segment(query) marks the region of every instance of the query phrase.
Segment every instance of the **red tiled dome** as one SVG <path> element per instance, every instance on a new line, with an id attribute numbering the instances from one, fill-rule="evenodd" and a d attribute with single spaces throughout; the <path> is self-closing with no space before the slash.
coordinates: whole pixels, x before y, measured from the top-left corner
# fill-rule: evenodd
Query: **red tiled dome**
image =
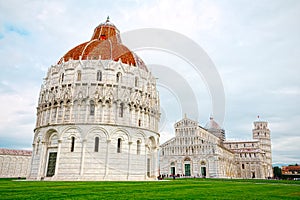
<path id="1" fill-rule="evenodd" d="M 100 25 L 95 28 L 93 35 L 90 41 L 81 44 L 75 47 L 69 51 L 59 60 L 58 64 L 62 63 L 63 61 L 66 62 L 69 60 L 94 60 L 98 59 L 107 60 L 121 61 L 123 63 L 138 67 L 147 71 L 147 68 L 142 60 L 134 53 L 129 50 L 126 46 L 122 44 L 119 31 L 113 24 L 109 22 L 109 17 L 105 23 L 101 23 Z"/>
<path id="2" fill-rule="evenodd" d="M 205 129 L 222 129 L 219 125 L 213 118 L 214 117 L 210 117 L 210 121 L 205 125 Z"/>

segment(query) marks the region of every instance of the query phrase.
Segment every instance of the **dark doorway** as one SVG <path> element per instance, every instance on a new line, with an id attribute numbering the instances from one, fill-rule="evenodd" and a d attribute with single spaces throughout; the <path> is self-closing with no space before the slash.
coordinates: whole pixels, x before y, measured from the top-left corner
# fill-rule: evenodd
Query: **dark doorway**
<path id="1" fill-rule="evenodd" d="M 175 167 L 171 167 L 171 175 L 175 175 Z"/>
<path id="2" fill-rule="evenodd" d="M 202 177 L 206 177 L 206 167 L 201 167 L 201 173 Z"/>
<path id="3" fill-rule="evenodd" d="M 55 173 L 56 161 L 57 156 L 57 152 L 51 152 L 49 153 L 48 164 L 47 172 L 46 176 L 48 177 L 52 177 Z"/>
<path id="4" fill-rule="evenodd" d="M 255 172 L 252 172 L 252 178 L 255 178 Z"/>
<path id="5" fill-rule="evenodd" d="M 185 164 L 185 176 L 191 176 L 190 168 L 190 164 Z"/>

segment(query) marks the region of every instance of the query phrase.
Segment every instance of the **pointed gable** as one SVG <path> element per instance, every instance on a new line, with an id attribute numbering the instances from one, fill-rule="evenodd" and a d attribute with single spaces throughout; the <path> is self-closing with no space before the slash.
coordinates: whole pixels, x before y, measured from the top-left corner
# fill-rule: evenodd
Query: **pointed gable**
<path id="1" fill-rule="evenodd" d="M 175 124 L 174 126 L 176 130 L 176 128 L 187 127 L 193 127 L 198 126 L 198 122 L 194 121 L 190 119 L 185 116 L 184 118 L 176 123 Z"/>

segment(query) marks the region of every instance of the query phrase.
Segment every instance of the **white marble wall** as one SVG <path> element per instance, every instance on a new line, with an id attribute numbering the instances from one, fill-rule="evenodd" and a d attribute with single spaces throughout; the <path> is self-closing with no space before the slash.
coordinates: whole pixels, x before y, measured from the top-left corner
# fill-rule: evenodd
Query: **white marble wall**
<path id="1" fill-rule="evenodd" d="M 0 176 L 1 178 L 18 177 L 27 177 L 30 169 L 31 155 L 15 155 L 3 154 L 1 155 L 0 156 Z M 14 151 L 19 151 L 17 150 L 11 150 Z"/>
<path id="2" fill-rule="evenodd" d="M 37 111 L 37 120 L 33 145 L 33 159 L 29 179 L 70 180 L 145 180 L 156 177 L 158 173 L 158 160 L 157 152 L 159 145 L 158 122 L 160 117 L 159 108 L 159 98 L 156 88 L 156 81 L 149 71 L 137 67 L 109 60 L 72 60 L 61 64 L 50 67 L 46 78 L 41 89 Z M 47 176 L 49 153 L 57 152 L 54 176 Z M 99 137 L 99 151 L 95 152 L 95 137 Z M 121 142 L 121 152 L 117 152 L 119 138 Z M 75 137 L 74 150 L 71 150 L 72 138 Z M 137 141 L 139 141 L 139 153 L 137 153 Z M 101 71 L 101 79 L 99 76 Z"/>
<path id="3" fill-rule="evenodd" d="M 159 97 L 157 92 L 155 79 L 151 73 L 137 67 L 117 62 L 106 60 L 85 60 L 79 61 L 76 60 L 53 66 L 49 69 L 48 74 L 41 89 L 37 111 L 37 120 L 36 127 L 45 126 L 51 124 L 82 123 L 102 123 L 123 125 L 130 126 L 137 126 L 156 131 L 158 130 L 158 121 L 160 116 L 159 109 Z M 102 76 L 101 80 L 97 80 L 97 72 L 101 72 Z M 90 114 L 91 110 L 91 106 L 94 106 L 94 115 Z M 78 74 L 79 70 L 82 78 L 78 79 Z"/>
<path id="4" fill-rule="evenodd" d="M 145 180 L 157 177 L 158 173 L 157 154 L 159 134 L 143 129 L 136 129 L 127 127 L 82 125 L 80 126 L 56 126 L 41 128 L 37 133 L 33 153 L 33 163 L 31 167 L 31 172 L 28 178 L 33 179 L 66 180 Z M 49 152 L 57 152 L 56 172 L 54 176 L 50 177 L 46 176 L 48 158 Z M 150 175 L 147 177 L 147 171 L 146 160 L 150 157 L 151 163 Z M 95 137 L 99 137 L 99 151 L 95 153 Z M 71 136 L 75 137 L 74 151 L 71 153 Z M 117 147 L 118 138 L 121 138 L 121 150 L 118 154 Z M 137 151 L 138 141 L 140 146 L 139 152 Z M 51 140 L 54 137 L 56 141 Z"/>

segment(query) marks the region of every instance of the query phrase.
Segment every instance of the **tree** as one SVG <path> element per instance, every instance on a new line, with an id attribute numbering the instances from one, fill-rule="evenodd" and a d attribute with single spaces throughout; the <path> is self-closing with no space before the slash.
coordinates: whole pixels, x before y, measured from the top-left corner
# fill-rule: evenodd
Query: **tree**
<path id="1" fill-rule="evenodd" d="M 280 167 L 276 166 L 273 168 L 273 170 L 274 178 L 279 179 L 283 178 L 282 177 L 282 172 Z"/>

